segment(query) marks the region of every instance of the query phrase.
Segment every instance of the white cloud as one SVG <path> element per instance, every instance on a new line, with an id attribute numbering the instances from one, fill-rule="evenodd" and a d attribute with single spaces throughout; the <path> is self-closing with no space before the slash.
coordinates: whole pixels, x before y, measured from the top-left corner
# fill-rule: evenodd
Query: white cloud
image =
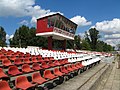
<path id="1" fill-rule="evenodd" d="M 21 17 L 28 16 L 32 17 L 31 22 L 31 23 L 35 23 L 37 18 L 41 17 L 47 14 L 55 13 L 56 12 L 52 12 L 49 10 L 42 9 L 39 5 L 35 5 L 35 0 L 1 0 L 0 3 L 0 12 L 3 12 L 1 13 L 0 14 L 1 17 L 10 16 Z M 22 22 L 25 23 L 26 23 L 26 21 Z"/>
<path id="2" fill-rule="evenodd" d="M 107 39 L 120 39 L 120 34 L 114 34 L 110 35 L 104 35 L 104 38 Z"/>
<path id="3" fill-rule="evenodd" d="M 120 38 L 118 39 L 109 39 L 105 40 L 106 43 L 112 45 L 113 46 L 117 46 L 115 45 L 120 44 Z"/>
<path id="4" fill-rule="evenodd" d="M 120 19 L 114 18 L 116 19 L 114 19 L 111 21 L 107 21 L 97 22 L 95 26 L 91 26 L 94 27 L 101 32 L 105 33 L 106 34 L 114 34 L 112 33 L 116 34 L 114 33 L 120 33 Z"/>
<path id="5" fill-rule="evenodd" d="M 13 34 L 11 35 L 6 34 L 6 40 L 12 39 L 14 36 Z"/>
<path id="6" fill-rule="evenodd" d="M 19 24 L 22 25 L 28 25 L 30 23 L 26 20 L 21 21 Z"/>
<path id="7" fill-rule="evenodd" d="M 85 33 L 79 33 L 80 37 L 83 38 L 85 37 Z"/>
<path id="8" fill-rule="evenodd" d="M 93 23 L 89 21 L 87 21 L 85 17 L 77 16 L 74 17 L 70 19 L 70 20 L 79 25 L 78 26 L 78 27 L 91 25 Z"/>
<path id="9" fill-rule="evenodd" d="M 6 43 L 9 44 L 9 39 L 11 39 L 15 36 L 13 34 L 11 35 L 6 34 Z"/>

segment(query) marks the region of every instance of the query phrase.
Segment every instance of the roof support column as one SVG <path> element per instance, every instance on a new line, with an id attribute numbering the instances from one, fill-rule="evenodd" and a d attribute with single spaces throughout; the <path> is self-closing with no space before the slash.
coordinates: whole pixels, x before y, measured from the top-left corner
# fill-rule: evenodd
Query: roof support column
<path id="1" fill-rule="evenodd" d="M 49 37 L 48 38 L 48 50 L 52 50 L 52 36 L 51 36 Z"/>

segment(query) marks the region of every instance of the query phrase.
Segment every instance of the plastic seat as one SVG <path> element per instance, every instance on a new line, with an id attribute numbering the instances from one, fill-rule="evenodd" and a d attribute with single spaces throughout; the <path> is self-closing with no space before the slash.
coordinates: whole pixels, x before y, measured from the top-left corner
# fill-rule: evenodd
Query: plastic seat
<path id="1" fill-rule="evenodd" d="M 55 68 L 53 71 L 55 75 L 59 76 L 63 76 L 64 74 L 61 72 L 60 72 L 58 68 Z"/>
<path id="2" fill-rule="evenodd" d="M 17 89 L 27 90 L 28 88 L 36 86 L 34 85 L 36 84 L 31 84 L 28 80 L 26 76 L 20 76 L 16 78 L 15 81 L 15 85 Z"/>
<path id="3" fill-rule="evenodd" d="M 14 61 L 16 58 L 17 57 L 13 55 L 9 57 L 9 59 Z"/>
<path id="4" fill-rule="evenodd" d="M 7 78 L 8 76 L 3 72 L 2 68 L 0 68 L 0 78 Z"/>
<path id="5" fill-rule="evenodd" d="M 26 64 L 30 64 L 31 63 L 29 59 L 28 58 L 24 58 L 26 59 L 23 59 L 23 62 Z"/>
<path id="6" fill-rule="evenodd" d="M 49 61 L 49 66 L 53 67 L 56 66 L 53 62 L 54 61 Z"/>
<path id="7" fill-rule="evenodd" d="M 14 62 L 15 65 L 19 65 L 23 64 L 22 60 L 18 58 L 19 59 L 15 59 Z"/>
<path id="8" fill-rule="evenodd" d="M 0 60 L 3 60 L 1 61 L 6 60 L 7 60 L 9 59 L 5 56 L 3 54 L 0 58 Z"/>
<path id="9" fill-rule="evenodd" d="M 66 69 L 63 65 L 60 69 L 61 72 L 67 74 L 69 73 L 67 69 L 66 71 Z"/>
<path id="10" fill-rule="evenodd" d="M 17 67 L 18 66 L 10 66 L 8 69 L 8 74 L 12 75 L 12 76 L 21 74 L 23 73 L 19 71 Z"/>
<path id="11" fill-rule="evenodd" d="M 44 78 L 51 79 L 53 79 L 57 77 L 58 76 L 53 75 L 50 70 L 45 70 L 44 73 Z"/>
<path id="12" fill-rule="evenodd" d="M 36 58 L 31 58 L 32 62 L 34 63 L 39 62 L 39 60 L 38 62 Z"/>
<path id="13" fill-rule="evenodd" d="M 32 70 L 28 64 L 23 64 L 22 67 L 22 71 L 25 72 L 32 72 L 33 70 L 33 68 Z"/>
<path id="14" fill-rule="evenodd" d="M 5 80 L 1 81 L 0 82 L 0 90 L 12 90 L 7 82 L 8 81 L 3 81 Z"/>
<path id="15" fill-rule="evenodd" d="M 77 68 L 73 63 L 71 66 L 74 70 L 78 70 L 80 68 Z"/>
<path id="16" fill-rule="evenodd" d="M 74 68 L 73 70 L 69 64 L 67 67 L 67 69 L 69 72 L 74 71 Z"/>
<path id="17" fill-rule="evenodd" d="M 47 56 L 46 58 L 45 56 L 44 61 L 50 61 Z"/>
<path id="18" fill-rule="evenodd" d="M 49 58 L 50 61 L 54 61 L 54 58 L 52 57 Z"/>
<path id="19" fill-rule="evenodd" d="M 54 64 L 57 66 L 61 65 L 57 59 L 56 61 L 55 59 Z"/>
<path id="20" fill-rule="evenodd" d="M 46 62 L 42 62 L 41 65 L 42 68 L 46 68 L 45 69 L 50 67 L 49 64 L 48 66 Z"/>
<path id="21" fill-rule="evenodd" d="M 37 70 L 41 70 L 42 69 L 38 63 L 33 63 L 32 68 L 32 69 Z"/>
<path id="22" fill-rule="evenodd" d="M 38 60 L 39 59 L 42 59 L 42 56 L 41 55 L 37 55 Z"/>
<path id="23" fill-rule="evenodd" d="M 45 61 L 41 58 L 38 58 L 38 62 L 43 62 Z"/>
<path id="24" fill-rule="evenodd" d="M 9 61 L 11 60 L 3 60 L 2 63 L 3 66 L 9 66 L 13 64 Z"/>
<path id="25" fill-rule="evenodd" d="M 44 84 L 42 83 L 47 82 L 47 80 L 42 77 L 41 77 L 40 73 L 36 72 L 37 73 L 33 73 L 32 76 L 32 82 L 39 84 Z"/>

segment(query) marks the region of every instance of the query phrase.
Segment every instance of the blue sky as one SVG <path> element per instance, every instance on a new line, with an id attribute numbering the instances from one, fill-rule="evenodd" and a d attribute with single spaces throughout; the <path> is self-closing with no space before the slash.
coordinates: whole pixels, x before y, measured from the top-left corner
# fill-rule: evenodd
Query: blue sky
<path id="1" fill-rule="evenodd" d="M 38 18 L 46 14 L 51 13 L 59 12 L 63 14 L 65 16 L 73 21 L 78 24 L 77 33 L 76 31 L 77 35 L 79 33 L 81 36 L 84 35 L 84 31 L 88 30 L 90 27 L 94 27 L 98 30 L 99 30 L 102 35 L 104 41 L 112 45 L 118 44 L 120 41 L 120 0 L 0 0 L 0 26 L 4 27 L 5 30 L 8 35 L 9 36 L 13 34 L 18 27 L 24 24 L 25 24 L 31 27 L 36 25 L 36 18 Z"/>

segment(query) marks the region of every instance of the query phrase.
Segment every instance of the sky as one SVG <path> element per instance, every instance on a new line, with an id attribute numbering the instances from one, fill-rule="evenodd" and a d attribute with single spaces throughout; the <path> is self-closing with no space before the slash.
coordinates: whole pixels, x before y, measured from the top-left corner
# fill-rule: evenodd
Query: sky
<path id="1" fill-rule="evenodd" d="M 26 25 L 30 27 L 36 27 L 36 19 L 41 17 L 47 14 L 52 14 L 57 12 L 63 15 L 77 24 L 78 24 L 76 34 L 78 34 L 82 36 L 84 36 L 84 32 L 90 29 L 91 28 L 96 28 L 100 33 L 102 37 L 101 40 L 105 41 L 105 42 L 114 46 L 117 44 L 120 44 L 120 0 L 0 0 L 0 26 L 2 26 L 5 30 L 7 34 L 7 36 L 6 34 L 7 39 L 12 38 L 16 30 L 17 29 L 22 25 Z"/>

